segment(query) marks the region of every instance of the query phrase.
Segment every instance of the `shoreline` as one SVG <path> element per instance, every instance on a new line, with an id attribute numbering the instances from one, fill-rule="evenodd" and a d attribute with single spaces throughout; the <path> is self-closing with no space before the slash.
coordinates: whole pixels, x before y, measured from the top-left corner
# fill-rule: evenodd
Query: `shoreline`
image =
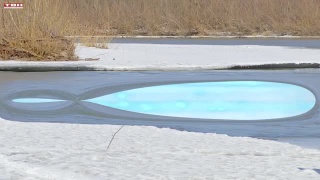
<path id="1" fill-rule="evenodd" d="M 284 36 L 276 36 L 278 35 L 270 36 L 260 35 L 256 35 L 240 36 L 242 35 L 236 36 L 231 35 L 229 36 L 218 36 L 220 35 L 214 36 L 144 36 L 136 35 L 138 36 L 126 35 L 106 36 L 101 36 L 97 35 L 99 36 L 64 36 L 67 38 L 124 38 L 143 39 L 167 39 L 165 38 L 172 39 L 177 39 L 181 38 L 190 39 L 207 39 L 205 38 L 212 39 L 243 39 L 241 38 L 248 39 L 260 39 L 258 38 L 265 39 L 320 39 L 320 36 L 292 36 L 288 35 Z"/>
<path id="2" fill-rule="evenodd" d="M 169 67 L 165 68 L 149 67 L 132 67 L 134 68 L 126 67 L 114 67 L 110 68 L 106 67 L 97 67 L 89 65 L 81 65 L 73 64 L 65 65 L 67 64 L 59 65 L 59 63 L 54 63 L 51 65 L 46 64 L 51 62 L 42 62 L 40 63 L 47 63 L 45 64 L 40 64 L 37 62 L 25 62 L 31 64 L 15 65 L 20 63 L 11 62 L 12 64 L 8 63 L 8 65 L 1 65 L 0 61 L 0 71 L 23 72 L 39 72 L 62 71 L 161 71 L 165 72 L 178 71 L 197 71 L 232 70 L 284 70 L 307 69 L 315 69 L 320 68 L 320 63 L 302 63 L 298 64 L 294 63 L 272 64 L 245 65 L 238 65 L 226 67 L 220 66 L 222 67 Z"/>

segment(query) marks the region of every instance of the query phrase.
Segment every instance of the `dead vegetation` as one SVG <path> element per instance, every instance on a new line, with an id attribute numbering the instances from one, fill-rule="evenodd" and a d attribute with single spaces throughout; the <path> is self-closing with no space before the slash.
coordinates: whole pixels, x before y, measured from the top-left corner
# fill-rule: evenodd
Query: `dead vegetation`
<path id="1" fill-rule="evenodd" d="M 180 35 L 184 36 L 201 35 L 254 35 L 258 34 L 269 35 L 273 34 L 282 35 L 320 35 L 320 0 L 136 0 L 132 1 L 124 0 L 72 0 L 67 2 L 73 6 L 73 12 L 78 12 L 74 19 L 83 27 L 80 33 L 83 35 L 110 35 L 114 34 L 119 35 Z"/>
<path id="2" fill-rule="evenodd" d="M 74 55 L 74 46 L 70 39 L 65 39 L 64 36 L 81 35 L 85 36 L 106 35 L 164 35 L 168 36 L 217 35 L 287 35 L 320 36 L 320 0 L 130 0 L 45 0 L 24 0 L 24 10 L 1 10 L 0 27 L 0 59 L 15 59 L 20 58 L 36 60 L 68 60 L 77 59 Z M 100 42 L 96 39 L 89 39 L 82 42 L 89 46 L 107 48 L 107 42 Z M 11 2 L 7 0 L 0 0 L 4 2 Z"/>
<path id="3" fill-rule="evenodd" d="M 108 45 L 110 41 L 111 43 L 112 37 L 102 37 L 104 38 L 100 37 L 80 37 L 78 38 L 72 38 L 72 39 L 77 41 L 81 43 L 80 44 L 84 45 L 88 47 L 93 47 L 103 49 L 108 49 Z"/>
<path id="4" fill-rule="evenodd" d="M 0 59 L 8 60 L 12 59 L 35 60 L 72 60 L 76 59 L 74 52 L 74 43 L 63 37 L 70 27 L 67 19 L 68 15 L 66 14 L 67 10 L 61 3 L 63 2 L 59 0 L 48 1 L 44 0 L 34 0 L 32 1 L 28 1 L 24 3 L 24 9 L 1 9 L 2 18 L 2 26 L 1 30 L 2 34 L 0 44 Z"/>

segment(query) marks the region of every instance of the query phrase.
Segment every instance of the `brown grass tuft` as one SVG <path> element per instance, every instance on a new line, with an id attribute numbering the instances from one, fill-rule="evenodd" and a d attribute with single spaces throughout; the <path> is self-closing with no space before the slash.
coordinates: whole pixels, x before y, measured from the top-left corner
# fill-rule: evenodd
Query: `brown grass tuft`
<path id="1" fill-rule="evenodd" d="M 80 43 L 80 44 L 84 45 L 88 47 L 94 47 L 102 49 L 108 49 L 108 45 L 110 41 L 111 43 L 112 38 L 110 37 L 103 37 L 105 38 L 97 37 L 80 37 L 82 38 L 77 38 L 77 39 Z"/>

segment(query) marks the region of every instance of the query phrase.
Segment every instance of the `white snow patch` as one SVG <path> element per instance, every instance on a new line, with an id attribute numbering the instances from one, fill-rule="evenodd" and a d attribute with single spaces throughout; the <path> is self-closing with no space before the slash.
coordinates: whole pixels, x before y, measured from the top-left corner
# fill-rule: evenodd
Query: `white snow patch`
<path id="1" fill-rule="evenodd" d="M 133 44 L 111 43 L 108 49 L 100 49 L 92 47 L 88 47 L 77 45 L 76 52 L 80 59 L 93 58 L 101 58 L 97 61 L 93 61 L 57 62 L 32 62 L 10 61 L 4 61 L 0 62 L 0 66 L 8 67 L 15 66 L 29 67 L 27 66 L 46 67 L 50 66 L 59 67 L 64 67 L 68 66 L 73 67 L 85 66 L 99 70 L 168 70 L 191 69 L 212 69 L 225 68 L 237 65 L 261 65 L 265 64 L 302 63 L 320 63 L 320 49 L 297 48 L 280 46 L 237 45 L 233 46 L 219 45 L 183 45 L 161 44 Z"/>
<path id="2" fill-rule="evenodd" d="M 107 64 L 109 68 L 138 69 L 144 69 L 148 68 L 153 69 L 173 69 L 194 68 L 199 69 L 220 68 L 224 68 L 237 65 L 255 65 L 270 64 L 293 63 L 319 63 L 320 49 L 290 48 L 288 47 L 272 46 L 242 45 L 234 46 L 212 45 L 188 45 L 144 44 L 110 44 L 110 49 L 99 49 L 90 47 L 78 46 L 76 51 L 79 57 L 83 59 L 88 58 L 101 58 L 100 63 L 96 62 L 97 67 L 103 67 Z"/>
<path id="3" fill-rule="evenodd" d="M 155 127 L 133 126 L 126 126 L 117 134 L 108 152 L 107 147 L 112 136 L 120 127 L 112 125 L 91 125 L 48 123 L 29 123 L 0 120 L 0 179 L 267 179 L 309 179 L 319 179 L 320 175 L 311 169 L 320 169 L 320 150 L 304 149 L 300 147 L 284 143 L 243 137 L 231 137 L 223 135 L 186 132 L 169 129 L 160 129 Z"/>

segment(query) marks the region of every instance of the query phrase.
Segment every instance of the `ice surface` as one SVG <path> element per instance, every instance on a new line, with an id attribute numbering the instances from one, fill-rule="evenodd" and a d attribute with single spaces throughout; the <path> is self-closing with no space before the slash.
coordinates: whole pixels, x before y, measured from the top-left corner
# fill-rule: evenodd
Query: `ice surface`
<path id="1" fill-rule="evenodd" d="M 109 49 L 99 49 L 90 47 L 78 46 L 76 52 L 81 59 L 92 57 L 101 59 L 101 61 L 95 63 L 101 67 L 108 66 L 109 68 L 122 69 L 172 69 L 195 68 L 195 69 L 222 68 L 238 65 L 254 65 L 269 64 L 292 63 L 319 63 L 320 49 L 291 48 L 287 47 L 275 46 L 241 45 L 235 46 L 211 45 L 177 45 L 155 44 L 111 44 Z"/>
<path id="2" fill-rule="evenodd" d="M 304 149 L 300 147 L 284 143 L 243 137 L 231 137 L 224 135 L 196 133 L 151 127 L 135 126 L 125 126 L 116 136 L 108 151 L 107 147 L 112 136 L 121 126 L 103 125 L 92 125 L 45 123 L 28 123 L 0 120 L 0 179 L 267 179 L 297 179 L 318 180 L 320 176 L 314 169 L 320 169 L 320 150 Z"/>
<path id="3" fill-rule="evenodd" d="M 243 45 L 228 46 L 226 45 L 186 45 L 164 44 L 141 44 L 111 43 L 108 49 L 100 49 L 92 47 L 88 47 L 77 45 L 76 53 L 83 61 L 67 62 L 37 62 L 9 61 L 4 61 L 0 62 L 0 66 L 7 67 L 13 67 L 17 66 L 22 67 L 68 67 L 89 67 L 98 70 L 164 70 L 199 69 L 206 69 L 225 68 L 237 65 L 261 65 L 265 64 L 300 63 L 319 63 L 320 49 L 299 48 L 275 46 Z M 101 58 L 97 61 L 84 61 L 87 58 Z"/>
<path id="4" fill-rule="evenodd" d="M 18 99 L 14 99 L 13 102 L 24 103 L 45 103 L 56 102 L 60 102 L 65 100 L 52 99 L 40 98 L 20 98 Z"/>
<path id="5" fill-rule="evenodd" d="M 11 122 L 12 121 L 0 120 L 0 179 L 159 179 L 267 179 L 296 179 L 319 180 L 320 176 L 314 169 L 320 169 L 320 150 L 306 149 L 285 143 L 242 137 L 229 137 L 225 135 L 194 133 L 151 127 L 125 126 L 116 136 L 110 149 L 106 149 L 113 134 L 118 130 L 120 126 L 102 125 L 95 125 Z M 192 68 L 197 69 L 222 68 L 234 65 L 253 65 L 275 63 L 319 63 L 320 49 L 290 48 L 286 47 L 245 45 L 241 46 L 197 45 L 123 44 L 111 44 L 109 49 L 101 49 L 79 46 L 76 50 L 78 56 L 83 59 L 88 58 L 100 58 L 100 61 L 54 62 L 32 62 L 6 61 L 0 62 L 0 66 L 34 66 L 38 67 L 53 66 L 61 67 L 70 66 L 85 66 L 103 70 L 126 70 L 157 69 L 163 70 Z"/>

